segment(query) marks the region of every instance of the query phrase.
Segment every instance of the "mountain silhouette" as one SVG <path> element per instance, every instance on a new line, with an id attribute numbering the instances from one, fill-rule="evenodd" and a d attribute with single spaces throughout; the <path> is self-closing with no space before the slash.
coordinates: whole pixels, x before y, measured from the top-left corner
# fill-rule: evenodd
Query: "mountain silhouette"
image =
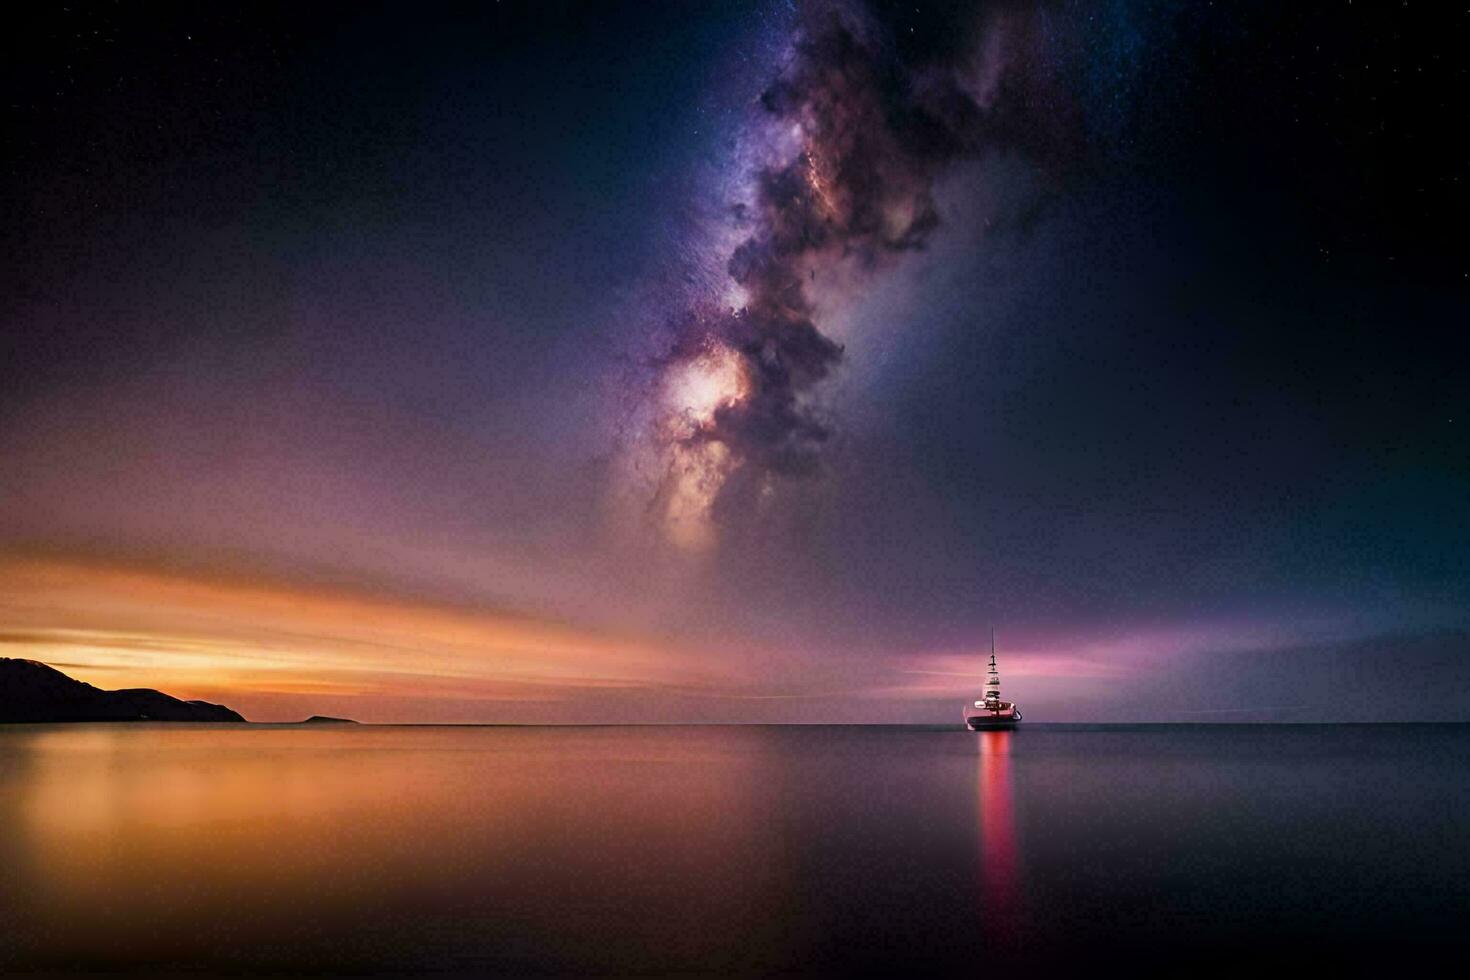
<path id="1" fill-rule="evenodd" d="M 244 722 L 245 718 L 229 708 L 203 701 L 184 701 L 151 689 L 102 690 L 73 678 L 47 665 L 32 660 L 0 658 L 0 723 L 35 722 L 164 721 L 179 722 Z"/>

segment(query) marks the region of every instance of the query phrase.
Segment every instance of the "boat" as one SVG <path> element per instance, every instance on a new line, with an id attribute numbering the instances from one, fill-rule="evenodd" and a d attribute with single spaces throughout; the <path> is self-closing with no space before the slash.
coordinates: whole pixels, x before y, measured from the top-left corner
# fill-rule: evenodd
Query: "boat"
<path id="1" fill-rule="evenodd" d="M 1014 728 L 1023 718 L 1017 704 L 1012 701 L 1001 700 L 1000 685 L 995 653 L 994 631 L 992 629 L 990 661 L 982 699 L 966 705 L 964 709 L 965 724 L 971 731 L 976 731 Z"/>

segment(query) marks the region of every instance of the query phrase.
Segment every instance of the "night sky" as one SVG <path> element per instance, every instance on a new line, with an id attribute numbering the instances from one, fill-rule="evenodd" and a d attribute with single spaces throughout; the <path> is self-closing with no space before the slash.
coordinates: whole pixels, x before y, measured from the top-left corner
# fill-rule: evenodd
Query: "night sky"
<path id="1" fill-rule="evenodd" d="M 796 4 L 45 5 L 8 31 L 0 255 L 0 654 L 43 660 L 102 687 L 145 686 L 224 701 L 260 721 L 321 712 L 377 721 L 761 720 L 954 722 L 977 691 L 994 624 L 1006 692 L 1036 721 L 1470 719 L 1470 412 L 1462 337 L 1470 320 L 1469 9 L 1425 2 L 853 3 Z"/>

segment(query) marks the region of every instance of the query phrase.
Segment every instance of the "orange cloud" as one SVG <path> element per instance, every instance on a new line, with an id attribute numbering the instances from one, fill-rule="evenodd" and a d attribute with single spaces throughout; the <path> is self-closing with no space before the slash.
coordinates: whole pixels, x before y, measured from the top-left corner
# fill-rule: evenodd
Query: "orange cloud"
<path id="1" fill-rule="evenodd" d="M 596 692 L 689 690 L 723 683 L 714 664 L 698 657 L 678 656 L 656 644 L 506 612 L 415 602 L 396 597 L 241 578 L 208 578 L 137 567 L 50 558 L 0 557 L 0 653 L 51 663 L 75 677 L 104 688 L 155 687 L 180 697 L 222 700 L 256 720 L 297 718 L 312 705 L 351 706 L 363 720 L 421 720 L 425 705 L 455 703 L 454 718 L 464 721 L 467 701 L 484 706 L 474 720 L 496 720 L 493 702 L 542 702 L 596 696 Z"/>

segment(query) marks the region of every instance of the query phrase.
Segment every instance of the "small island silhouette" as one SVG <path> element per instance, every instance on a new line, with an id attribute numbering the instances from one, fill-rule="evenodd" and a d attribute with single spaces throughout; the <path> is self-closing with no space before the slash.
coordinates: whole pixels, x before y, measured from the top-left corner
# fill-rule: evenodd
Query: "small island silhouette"
<path id="1" fill-rule="evenodd" d="M 26 659 L 0 658 L 0 723 L 105 722 L 213 722 L 246 723 L 246 718 L 226 706 L 199 700 L 181 700 L 156 690 L 143 688 L 108 691 L 75 679 L 49 665 Z M 353 720 L 313 715 L 301 724 L 356 724 Z"/>

